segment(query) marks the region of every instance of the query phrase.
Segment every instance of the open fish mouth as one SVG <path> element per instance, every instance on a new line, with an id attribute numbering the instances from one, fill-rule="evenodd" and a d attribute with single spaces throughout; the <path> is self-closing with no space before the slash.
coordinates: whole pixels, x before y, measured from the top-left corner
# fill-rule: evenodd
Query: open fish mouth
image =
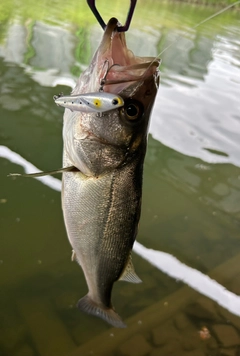
<path id="1" fill-rule="evenodd" d="M 80 76 L 81 82 L 79 81 L 72 94 L 77 94 L 98 91 L 102 89 L 106 92 L 117 94 L 126 89 L 131 84 L 134 82 L 140 82 L 153 75 L 156 71 L 160 63 L 159 58 L 149 57 L 139 57 L 134 55 L 132 51 L 127 48 L 125 36 L 125 32 L 118 32 L 117 29 L 119 23 L 116 18 L 111 18 L 107 25 L 101 42 L 98 49 L 95 54 L 91 63 L 87 70 Z"/>

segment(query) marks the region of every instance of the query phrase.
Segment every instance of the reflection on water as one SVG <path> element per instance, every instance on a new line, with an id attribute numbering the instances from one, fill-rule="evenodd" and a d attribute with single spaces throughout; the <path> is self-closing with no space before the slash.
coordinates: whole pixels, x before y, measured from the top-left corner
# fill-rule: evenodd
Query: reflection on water
<path id="1" fill-rule="evenodd" d="M 163 53 L 163 62 L 167 68 L 163 75 L 163 82 L 170 87 L 161 86 L 158 94 L 159 105 L 155 106 L 153 117 L 157 117 L 157 120 L 152 119 L 150 130 L 154 137 L 166 145 L 184 154 L 200 158 L 210 163 L 231 163 L 240 166 L 238 151 L 239 119 L 240 103 L 238 99 L 240 88 L 239 33 L 239 22 L 234 26 L 230 26 L 225 34 L 217 34 L 209 39 L 209 35 L 196 35 L 194 41 L 190 39 L 184 40 L 182 50 L 178 49 L 178 54 L 175 46 L 169 48 L 169 50 Z M 226 153 L 218 156 L 215 151 Z"/>
<path id="2" fill-rule="evenodd" d="M 44 185 L 33 179 L 7 178 L 9 172 L 35 171 L 34 165 L 43 171 L 61 167 L 62 138 L 62 109 L 55 106 L 52 97 L 59 92 L 69 93 L 77 76 L 88 64 L 102 33 L 84 2 L 52 3 L 51 7 L 38 3 L 36 9 L 20 1 L 18 9 L 10 1 L 6 1 L 4 11 L 0 11 L 1 26 L 0 39 L 0 157 L 0 232 L 0 303 L 0 356 L 107 355 L 138 355 L 236 355 L 240 346 L 240 319 L 212 301 L 218 299 L 219 304 L 234 312 L 234 302 L 240 293 L 238 285 L 240 244 L 239 239 L 240 193 L 239 152 L 240 67 L 239 14 L 230 11 L 193 32 L 185 29 L 213 13 L 212 9 L 179 4 L 166 6 L 156 1 L 138 4 L 128 37 L 129 46 L 136 54 L 152 56 L 163 50 L 177 37 L 177 42 L 162 54 L 162 81 L 151 122 L 149 143 L 145 167 L 143 205 L 138 241 L 146 248 L 164 252 L 161 256 L 173 256 L 183 263 L 187 271 L 193 269 L 206 280 L 208 275 L 227 291 L 212 300 L 202 296 L 179 280 L 187 280 L 187 274 L 179 277 L 180 267 L 165 268 L 171 277 L 160 271 L 138 255 L 134 255 L 135 267 L 143 282 L 140 286 L 117 282 L 113 292 L 114 304 L 129 326 L 126 330 L 112 330 L 100 320 L 80 313 L 75 307 L 76 302 L 86 291 L 86 284 L 78 266 L 70 262 L 71 250 L 67 240 L 62 218 L 59 181 L 51 176 L 42 178 Z M 106 17 L 124 15 L 117 2 L 109 6 L 103 5 L 102 11 Z M 215 291 L 211 282 L 206 288 L 201 280 L 194 280 L 200 292 L 209 296 Z"/>

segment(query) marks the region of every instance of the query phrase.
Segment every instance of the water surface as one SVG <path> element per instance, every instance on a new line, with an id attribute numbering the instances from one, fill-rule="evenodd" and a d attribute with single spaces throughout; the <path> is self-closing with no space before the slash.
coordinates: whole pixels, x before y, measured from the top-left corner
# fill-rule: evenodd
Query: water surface
<path id="1" fill-rule="evenodd" d="M 162 53 L 161 84 L 153 112 L 144 175 L 143 203 L 138 242 L 146 248 L 166 253 L 149 261 L 146 250 L 142 255 L 139 247 L 133 257 L 135 267 L 143 282 L 140 286 L 118 282 L 113 288 L 113 302 L 118 312 L 129 326 L 125 331 L 112 329 L 102 321 L 82 313 L 76 309 L 76 301 L 88 291 L 79 265 L 70 262 L 71 250 L 66 234 L 62 216 L 59 183 L 55 189 L 36 180 L 7 178 L 9 172 L 23 172 L 29 163 L 42 170 L 50 170 L 61 167 L 62 143 L 62 109 L 55 106 L 52 97 L 60 92 L 69 93 L 79 74 L 88 64 L 102 36 L 102 30 L 95 20 L 84 1 L 54 2 L 48 3 L 19 1 L 17 5 L 12 1 L 4 1 L 0 6 L 0 77 L 0 222 L 0 355 L 11 356 L 136 355 L 204 355 L 237 355 L 240 347 L 240 324 L 238 304 L 240 239 L 239 234 L 240 200 L 239 138 L 240 130 L 240 18 L 238 12 L 229 11 L 195 30 L 190 28 L 213 13 L 215 8 L 177 4 L 164 5 L 156 1 L 138 2 L 131 27 L 127 34 L 128 45 L 136 55 L 156 56 L 171 44 L 170 48 Z M 101 12 L 106 22 L 112 15 L 124 22 L 129 2 L 99 2 Z M 196 284 L 190 279 L 192 271 L 201 274 L 195 274 Z M 222 286 L 231 294 L 222 295 Z M 204 334 L 204 326 L 210 334 Z"/>

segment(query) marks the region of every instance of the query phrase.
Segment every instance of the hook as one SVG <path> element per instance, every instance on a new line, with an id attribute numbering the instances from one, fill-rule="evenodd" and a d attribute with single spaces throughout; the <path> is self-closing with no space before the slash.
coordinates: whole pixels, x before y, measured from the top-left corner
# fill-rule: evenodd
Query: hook
<path id="1" fill-rule="evenodd" d="M 103 78 L 100 79 L 100 85 L 99 92 L 103 92 L 105 90 L 103 89 L 106 84 L 107 80 L 107 76 L 111 69 L 115 66 L 119 66 L 119 64 L 112 64 L 109 68 L 109 61 L 106 59 L 103 64 L 103 69 L 106 64 L 107 64 L 107 69 L 103 77 Z"/>
<path id="2" fill-rule="evenodd" d="M 128 29 L 130 25 L 133 14 L 136 4 L 137 0 L 130 0 L 130 6 L 125 24 L 124 26 L 118 26 L 117 29 L 118 32 L 126 32 Z M 91 10 L 96 18 L 103 29 L 104 31 L 106 27 L 106 25 L 104 21 L 98 11 L 95 5 L 95 0 L 87 0 L 87 2 Z"/>

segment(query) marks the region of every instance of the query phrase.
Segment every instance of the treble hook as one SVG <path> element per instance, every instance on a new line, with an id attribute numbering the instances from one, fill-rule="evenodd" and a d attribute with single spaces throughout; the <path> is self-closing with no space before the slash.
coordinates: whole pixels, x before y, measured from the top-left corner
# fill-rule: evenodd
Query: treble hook
<path id="1" fill-rule="evenodd" d="M 130 0 L 130 6 L 125 24 L 124 26 L 118 26 L 117 29 L 118 32 L 126 32 L 128 29 L 130 25 L 133 14 L 136 4 L 137 0 Z M 95 0 L 87 0 L 87 2 L 91 10 L 96 18 L 103 29 L 104 31 L 106 27 L 106 25 L 104 21 L 98 11 L 95 5 Z"/>

